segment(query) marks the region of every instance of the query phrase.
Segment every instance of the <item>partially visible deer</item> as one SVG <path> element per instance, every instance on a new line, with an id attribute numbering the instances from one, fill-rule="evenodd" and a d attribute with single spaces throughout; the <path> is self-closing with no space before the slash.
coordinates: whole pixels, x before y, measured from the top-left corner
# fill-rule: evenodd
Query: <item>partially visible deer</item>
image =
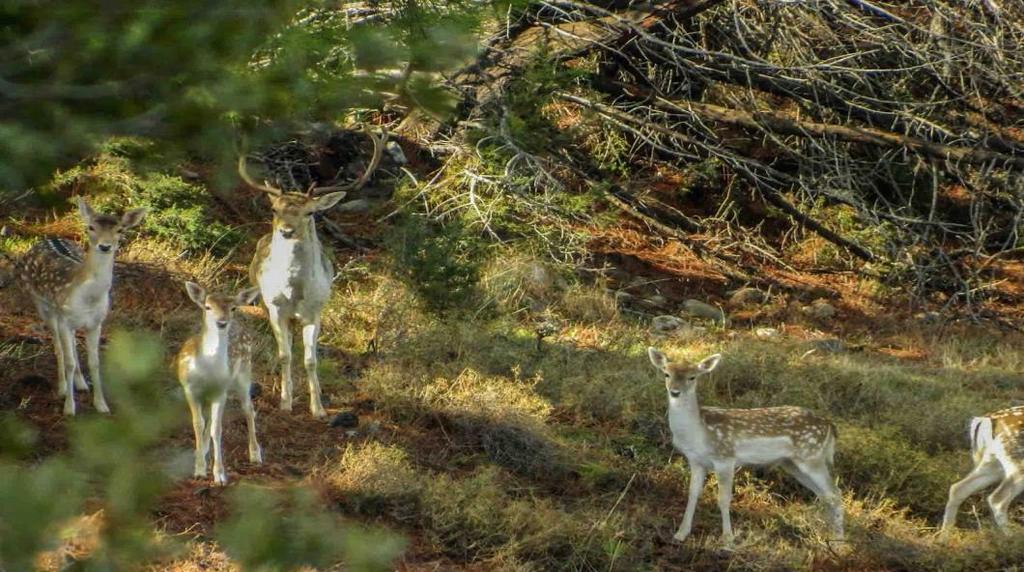
<path id="1" fill-rule="evenodd" d="M 301 324 L 304 349 L 304 361 L 309 386 L 311 414 L 315 417 L 325 417 L 317 368 L 317 347 L 321 324 L 321 312 L 329 297 L 334 276 L 333 264 L 320 243 L 313 218 L 315 213 L 332 208 L 350 191 L 361 188 L 369 179 L 378 166 L 386 144 L 387 132 L 383 130 L 379 138 L 366 129 L 374 145 L 373 155 L 364 173 L 353 184 L 338 186 L 312 187 L 305 193 L 285 192 L 266 183 L 258 184 L 247 174 L 244 154 L 239 160 L 239 175 L 249 185 L 268 194 L 273 212 L 273 231 L 259 240 L 249 271 L 251 283 L 258 286 L 277 342 L 281 371 L 281 410 L 292 411 L 293 389 L 291 372 L 292 350 L 292 322 L 297 320 Z"/>
<path id="2" fill-rule="evenodd" d="M 966 498 L 992 485 L 999 484 L 988 497 L 988 503 L 997 526 L 1004 531 L 1008 525 L 1008 506 L 1024 489 L 1024 405 L 973 418 L 970 424 L 970 434 L 974 467 L 967 476 L 950 487 L 948 502 L 945 510 L 941 533 L 948 534 L 955 526 L 956 515 L 960 506 Z"/>
<path id="3" fill-rule="evenodd" d="M 103 391 L 100 373 L 99 349 L 102 325 L 109 311 L 114 258 L 124 231 L 140 224 L 145 216 L 145 209 L 129 210 L 119 217 L 94 211 L 83 198 L 77 197 L 79 213 L 86 227 L 87 250 L 83 251 L 78 245 L 60 238 L 50 238 L 39 241 L 14 263 L 14 273 L 17 280 L 30 295 L 40 316 L 51 331 L 58 364 L 58 394 L 64 397 L 64 415 L 76 414 L 75 389 L 88 390 L 78 358 L 75 331 L 84 328 L 89 373 L 93 386 L 93 405 L 101 413 L 110 413 Z"/>
<path id="4" fill-rule="evenodd" d="M 718 504 L 721 512 L 723 541 L 730 543 L 733 538 L 730 511 L 734 474 L 737 468 L 747 465 L 779 465 L 829 506 L 833 533 L 837 539 L 843 539 L 843 511 L 841 495 L 831 475 L 836 435 L 835 426 L 829 421 L 801 407 L 779 407 L 752 409 L 726 409 L 699 406 L 697 395 L 697 381 L 717 368 L 721 358 L 720 354 L 713 355 L 694 365 L 670 362 L 665 354 L 651 346 L 648 350 L 650 361 L 664 377 L 669 402 L 668 415 L 674 446 L 687 458 L 691 475 L 688 499 L 684 518 L 673 538 L 683 542 L 690 534 L 695 510 L 709 470 L 717 475 L 719 489 Z"/>
<path id="5" fill-rule="evenodd" d="M 253 337 L 243 323 L 235 317 L 237 307 L 251 304 L 259 294 L 258 288 L 248 288 L 235 295 L 209 294 L 198 284 L 186 282 L 188 296 L 202 309 L 203 320 L 200 332 L 187 340 L 177 354 L 176 363 L 177 377 L 183 389 L 191 413 L 195 439 L 195 454 L 194 477 L 205 478 L 207 474 L 207 460 L 211 440 L 213 447 L 213 477 L 216 484 L 226 484 L 227 476 L 222 453 L 222 436 L 223 416 L 229 389 L 237 390 L 248 425 L 248 446 L 250 462 L 262 464 L 262 452 L 256 436 L 255 411 L 251 398 Z"/>

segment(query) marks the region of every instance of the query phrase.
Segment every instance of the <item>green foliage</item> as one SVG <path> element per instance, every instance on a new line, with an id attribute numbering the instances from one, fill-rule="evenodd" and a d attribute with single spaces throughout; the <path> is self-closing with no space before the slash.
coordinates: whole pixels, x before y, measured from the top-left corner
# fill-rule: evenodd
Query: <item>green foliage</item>
<path id="1" fill-rule="evenodd" d="M 0 464 L 0 567 L 9 570 L 30 570 L 36 554 L 52 545 L 54 525 L 75 514 L 81 508 L 83 483 L 82 475 L 74 472 L 62 461 L 54 460 L 29 468 L 5 461 Z"/>
<path id="2" fill-rule="evenodd" d="M 475 37 L 483 16 L 504 12 L 510 2 L 410 2 L 395 0 L 374 3 L 386 17 L 354 26 L 348 4 L 286 0 L 229 0 L 222 2 L 140 0 L 129 10 L 98 10 L 92 3 L 75 0 L 56 2 L 8 2 L 0 10 L 0 47 L 13 64 L 5 72 L 4 98 L 0 103 L 0 191 L 18 190 L 45 181 L 51 172 L 92 153 L 103 140 L 115 135 L 151 136 L 160 146 L 222 160 L 225 172 L 236 151 L 237 128 L 243 127 L 257 144 L 310 121 L 335 121 L 351 109 L 380 107 L 385 98 L 397 93 L 402 103 L 440 113 L 452 107 L 453 97 L 439 89 L 438 73 L 461 65 L 477 51 Z"/>
<path id="3" fill-rule="evenodd" d="M 102 211 L 121 212 L 130 208 L 144 207 L 148 211 L 141 228 L 143 232 L 161 239 L 190 254 L 209 252 L 219 255 L 225 254 L 240 242 L 243 236 L 240 232 L 215 220 L 211 208 L 212 196 L 206 190 L 179 177 L 159 172 L 139 171 L 138 165 L 146 163 L 143 156 L 149 147 L 145 142 L 114 139 L 104 145 L 104 151 L 94 159 L 56 175 L 50 184 L 52 188 L 72 188 L 85 191 L 96 197 L 94 207 Z"/>
<path id="4" fill-rule="evenodd" d="M 243 486 L 232 492 L 232 516 L 218 527 L 218 539 L 228 554 L 240 564 L 243 570 L 263 571 L 295 570 L 304 566 L 325 567 L 344 558 L 347 570 L 361 571 L 390 570 L 392 562 L 402 549 L 404 543 L 393 535 L 345 526 L 323 509 L 322 503 L 312 491 L 299 487 L 284 492 L 250 486 Z"/>
<path id="5" fill-rule="evenodd" d="M 483 241 L 459 220 L 450 220 L 442 223 L 413 215 L 405 217 L 395 228 L 389 243 L 393 272 L 416 292 L 423 304 L 432 311 L 442 313 L 465 308 L 479 298 L 477 286 L 485 261 L 486 251 Z"/>

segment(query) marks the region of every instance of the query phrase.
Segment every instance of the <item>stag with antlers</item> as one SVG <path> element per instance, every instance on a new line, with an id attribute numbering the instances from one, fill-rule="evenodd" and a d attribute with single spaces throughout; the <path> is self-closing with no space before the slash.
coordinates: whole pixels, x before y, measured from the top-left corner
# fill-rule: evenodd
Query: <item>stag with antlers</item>
<path id="1" fill-rule="evenodd" d="M 378 137 L 364 127 L 374 146 L 373 155 L 365 171 L 356 181 L 345 185 L 318 187 L 311 186 L 305 193 L 287 192 L 266 183 L 258 184 L 247 174 L 244 155 L 239 159 L 238 172 L 248 185 L 268 194 L 273 212 L 273 230 L 259 240 L 249 271 L 251 283 L 258 286 L 277 342 L 281 371 L 281 410 L 292 410 L 293 388 L 291 372 L 292 350 L 292 321 L 298 322 L 301 326 L 304 349 L 304 363 L 308 379 L 310 396 L 310 411 L 315 418 L 325 416 L 317 370 L 317 346 L 321 325 L 321 312 L 329 297 L 334 276 L 334 268 L 317 235 L 313 214 L 333 207 L 350 191 L 357 190 L 366 184 L 378 166 L 387 140 L 386 129 Z"/>

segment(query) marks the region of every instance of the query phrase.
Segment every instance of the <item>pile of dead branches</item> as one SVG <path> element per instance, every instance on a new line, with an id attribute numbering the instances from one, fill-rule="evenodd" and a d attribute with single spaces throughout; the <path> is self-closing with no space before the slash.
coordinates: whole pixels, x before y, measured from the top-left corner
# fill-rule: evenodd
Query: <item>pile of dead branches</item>
<path id="1" fill-rule="evenodd" d="M 1024 5 L 986 0 L 885 1 L 839 0 L 675 0 L 656 2 L 546 0 L 510 17 L 478 62 L 451 81 L 466 96 L 460 120 L 502 115 L 502 95 L 543 46 L 545 61 L 589 70 L 585 84 L 554 93 L 552 97 L 612 125 L 630 140 L 637 177 L 662 165 L 684 166 L 712 160 L 722 168 L 722 180 L 738 184 L 795 227 L 816 234 L 845 251 L 849 268 L 864 269 L 905 285 L 918 297 L 941 290 L 968 309 L 999 288 L 993 266 L 1020 253 L 1024 190 Z M 650 210 L 626 181 L 618 181 L 610 201 L 653 224 L 653 230 L 682 237 L 711 225 L 740 236 L 751 227 L 750 216 L 709 223 L 662 209 Z M 543 178 L 551 175 L 538 164 L 571 164 L 573 172 L 599 179 L 606 175 L 561 149 L 543 153 L 529 166 Z M 853 216 L 858 233 L 817 215 L 823 206 L 843 205 Z M 880 237 L 860 239 L 875 228 Z"/>

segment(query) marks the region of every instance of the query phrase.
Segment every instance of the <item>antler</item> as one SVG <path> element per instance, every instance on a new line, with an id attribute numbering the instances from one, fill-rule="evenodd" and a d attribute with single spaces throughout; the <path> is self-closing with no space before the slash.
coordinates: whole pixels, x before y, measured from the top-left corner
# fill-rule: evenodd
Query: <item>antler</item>
<path id="1" fill-rule="evenodd" d="M 379 166 L 386 144 L 388 136 L 388 132 L 386 128 L 382 126 L 379 137 L 374 134 L 366 124 L 362 124 L 362 131 L 370 138 L 374 146 L 373 154 L 369 164 L 363 174 L 354 182 L 342 185 L 323 187 L 317 187 L 309 189 L 306 193 L 311 195 L 320 193 L 338 191 L 351 191 L 360 189 L 367 183 L 375 171 Z"/>
<path id="2" fill-rule="evenodd" d="M 282 194 L 282 190 L 271 186 L 266 180 L 263 185 L 257 183 L 248 175 L 246 168 L 246 157 L 243 153 L 239 158 L 238 165 L 238 172 L 243 181 L 250 186 L 256 189 L 276 196 Z"/>
<path id="3" fill-rule="evenodd" d="M 374 148 L 372 157 L 364 173 L 354 182 L 342 185 L 317 187 L 313 184 L 304 192 L 309 197 L 328 192 L 358 190 L 366 184 L 379 166 L 386 144 L 388 136 L 388 130 L 382 126 L 379 137 L 373 133 L 367 125 L 363 124 L 361 129 L 373 142 Z M 272 186 L 266 180 L 262 185 L 254 181 L 246 171 L 246 158 L 244 154 L 239 156 L 238 166 L 238 173 L 245 183 L 254 188 L 272 195 L 282 195 L 283 191 Z"/>

